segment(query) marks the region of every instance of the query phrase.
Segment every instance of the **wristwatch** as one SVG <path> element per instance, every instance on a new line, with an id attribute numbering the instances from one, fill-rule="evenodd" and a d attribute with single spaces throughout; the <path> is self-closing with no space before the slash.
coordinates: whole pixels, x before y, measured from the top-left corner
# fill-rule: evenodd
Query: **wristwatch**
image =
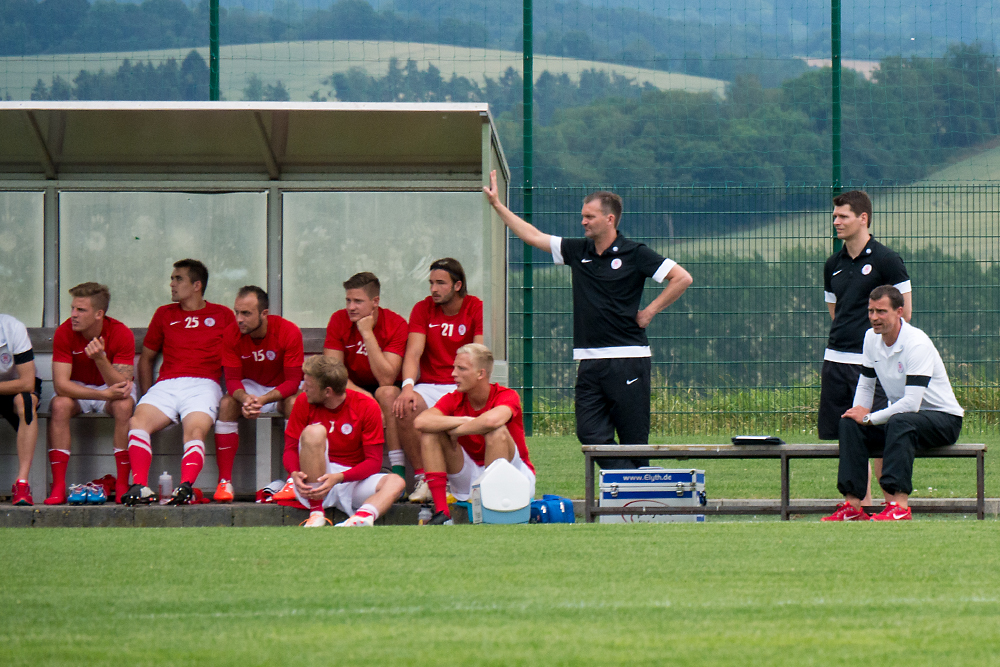
<path id="1" fill-rule="evenodd" d="M 870 422 L 870 414 L 867 414 L 863 416 L 862 421 L 863 424 L 869 424 Z"/>

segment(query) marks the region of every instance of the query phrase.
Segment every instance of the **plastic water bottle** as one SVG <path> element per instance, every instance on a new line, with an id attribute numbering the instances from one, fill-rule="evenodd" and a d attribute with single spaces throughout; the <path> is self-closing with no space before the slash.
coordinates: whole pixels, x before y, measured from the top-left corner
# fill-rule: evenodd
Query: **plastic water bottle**
<path id="1" fill-rule="evenodd" d="M 158 491 L 161 503 L 162 503 L 170 499 L 173 491 L 173 485 L 172 476 L 167 472 L 165 470 L 159 478 L 158 485 Z"/>
<path id="2" fill-rule="evenodd" d="M 432 508 L 427 504 L 422 505 L 418 515 L 418 525 L 426 525 L 430 520 L 433 516 Z"/>

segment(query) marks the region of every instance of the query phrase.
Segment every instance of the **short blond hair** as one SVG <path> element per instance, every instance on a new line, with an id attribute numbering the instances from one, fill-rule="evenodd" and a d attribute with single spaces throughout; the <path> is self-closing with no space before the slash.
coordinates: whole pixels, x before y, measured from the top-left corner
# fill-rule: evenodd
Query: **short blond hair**
<path id="1" fill-rule="evenodd" d="M 110 300 L 110 292 L 108 286 L 95 282 L 85 282 L 74 287 L 68 290 L 69 294 L 75 298 L 89 298 L 93 308 L 100 311 L 107 312 Z"/>
<path id="2" fill-rule="evenodd" d="M 494 363 L 494 358 L 492 353 L 488 347 L 482 344 L 475 343 L 472 343 L 461 346 L 456 352 L 456 356 L 459 354 L 466 354 L 471 357 L 477 368 L 487 371 L 489 377 L 491 375 Z"/>
<path id="3" fill-rule="evenodd" d="M 348 374 L 346 367 L 341 361 L 322 355 L 315 355 L 308 358 L 303 365 L 303 372 L 315 379 L 322 389 L 330 388 L 337 394 L 343 394 L 347 388 Z"/>

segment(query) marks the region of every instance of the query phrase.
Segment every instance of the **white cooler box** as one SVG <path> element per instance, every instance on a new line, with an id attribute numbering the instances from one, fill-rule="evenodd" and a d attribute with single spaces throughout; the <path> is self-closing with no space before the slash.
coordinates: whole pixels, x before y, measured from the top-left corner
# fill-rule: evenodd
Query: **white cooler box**
<path id="1" fill-rule="evenodd" d="M 600 470 L 598 507 L 603 508 L 621 508 L 698 507 L 706 504 L 704 470 L 686 469 L 667 469 L 660 467 L 644 467 L 638 469 L 620 470 L 610 469 Z M 702 522 L 706 519 L 704 514 L 676 515 L 632 515 L 624 513 L 611 515 L 600 515 L 600 523 L 663 522 Z"/>

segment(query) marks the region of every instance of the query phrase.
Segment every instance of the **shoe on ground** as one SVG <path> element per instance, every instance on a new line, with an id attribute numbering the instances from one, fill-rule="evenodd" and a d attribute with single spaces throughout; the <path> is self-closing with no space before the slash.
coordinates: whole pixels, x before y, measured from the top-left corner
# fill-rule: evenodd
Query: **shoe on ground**
<path id="1" fill-rule="evenodd" d="M 107 493 L 103 484 L 97 483 L 92 483 L 87 486 L 87 504 L 96 505 L 103 505 L 107 500 Z"/>
<path id="2" fill-rule="evenodd" d="M 274 501 L 287 500 L 294 500 L 296 499 L 294 483 L 290 477 L 281 489 L 271 497 Z"/>
<path id="3" fill-rule="evenodd" d="M 34 504 L 31 494 L 30 486 L 27 482 L 21 481 L 16 481 L 12 487 L 12 504 L 16 506 L 31 506 Z"/>
<path id="4" fill-rule="evenodd" d="M 355 514 L 342 522 L 335 524 L 335 527 L 370 527 L 374 525 L 374 518 L 370 515 L 362 517 Z"/>
<path id="5" fill-rule="evenodd" d="M 89 485 L 83 484 L 75 484 L 70 486 L 69 491 L 70 491 L 67 501 L 72 505 L 82 505 L 87 503 L 89 492 Z"/>
<path id="6" fill-rule="evenodd" d="M 856 509 L 845 501 L 843 504 L 839 505 L 834 513 L 821 519 L 824 522 L 849 521 L 867 521 L 871 518 L 860 508 Z"/>
<path id="7" fill-rule="evenodd" d="M 319 527 L 324 527 L 328 525 L 333 525 L 331 520 L 327 519 L 323 511 L 315 511 L 310 513 L 310 516 L 299 525 L 308 528 Z"/>
<path id="8" fill-rule="evenodd" d="M 412 503 L 426 504 L 432 502 L 432 495 L 428 486 L 425 480 L 420 479 L 417 483 L 413 492 L 409 496 L 408 500 Z"/>
<path id="9" fill-rule="evenodd" d="M 880 512 L 871 517 L 871 521 L 905 521 L 912 520 L 912 512 L 909 507 L 905 508 L 900 507 L 897 503 L 891 502 Z"/>
<path id="10" fill-rule="evenodd" d="M 58 488 L 53 487 L 49 497 L 44 500 L 44 505 L 60 505 L 67 502 L 67 495 L 65 486 L 64 485 Z"/>
<path id="11" fill-rule="evenodd" d="M 133 484 L 126 493 L 122 496 L 121 501 L 124 506 L 146 505 L 158 501 L 158 495 L 150 487 L 138 484 Z"/>
<path id="12" fill-rule="evenodd" d="M 228 503 L 234 501 L 234 491 L 232 483 L 228 480 L 220 480 L 220 481 L 213 495 L 213 501 L 221 503 Z"/>
<path id="13" fill-rule="evenodd" d="M 195 495 L 194 491 L 190 482 L 182 482 L 173 492 L 170 501 L 166 504 L 174 506 L 188 504 L 194 499 Z"/>
<path id="14" fill-rule="evenodd" d="M 431 526 L 434 525 L 453 525 L 452 517 L 448 515 L 443 511 L 437 511 L 425 525 Z"/>

